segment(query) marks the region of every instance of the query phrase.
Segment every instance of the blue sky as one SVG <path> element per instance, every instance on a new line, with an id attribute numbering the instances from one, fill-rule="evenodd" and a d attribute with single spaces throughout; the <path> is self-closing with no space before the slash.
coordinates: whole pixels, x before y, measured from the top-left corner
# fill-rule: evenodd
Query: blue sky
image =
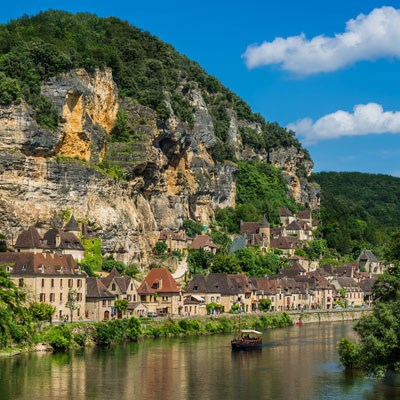
<path id="1" fill-rule="evenodd" d="M 115 0 L 111 2 L 103 0 L 35 1 L 19 0 L 2 6 L 0 22 L 6 22 L 25 13 L 32 14 L 51 8 L 75 12 L 93 12 L 100 16 L 116 15 L 174 45 L 177 50 L 200 63 L 204 68 L 247 101 L 256 112 L 260 112 L 266 119 L 294 127 L 314 158 L 316 171 L 357 171 L 390 174 L 400 176 L 400 7 L 400 1 L 342 0 L 273 1 L 204 0 L 200 2 L 154 0 L 150 2 Z M 346 29 L 346 22 L 364 13 L 366 17 Z M 268 42 L 264 48 L 253 46 L 253 53 L 243 56 L 248 46 Z M 355 37 L 361 42 L 356 49 L 348 45 Z M 386 27 L 384 32 L 377 30 L 382 24 Z M 287 37 L 296 37 L 294 45 Z M 322 39 L 312 39 L 319 35 L 325 35 Z M 356 105 L 361 105 L 356 112 L 352 111 Z M 337 113 L 340 109 L 346 113 Z"/>

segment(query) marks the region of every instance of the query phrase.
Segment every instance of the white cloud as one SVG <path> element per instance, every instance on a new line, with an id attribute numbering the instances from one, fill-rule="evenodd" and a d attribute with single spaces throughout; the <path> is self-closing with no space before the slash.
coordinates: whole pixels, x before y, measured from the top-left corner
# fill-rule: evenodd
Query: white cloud
<path id="1" fill-rule="evenodd" d="M 384 111 L 381 105 L 374 103 L 369 103 L 364 105 L 360 104 L 355 106 L 352 113 L 340 110 L 330 114 L 325 115 L 314 122 L 309 118 L 305 118 L 288 125 L 287 128 L 293 130 L 299 136 L 303 138 L 305 143 L 310 144 L 314 143 L 318 141 L 337 138 L 345 136 L 357 136 L 361 135 L 389 133 L 396 134 L 400 134 L 400 112 Z"/>
<path id="2" fill-rule="evenodd" d="M 283 69 L 298 75 L 309 75 L 324 72 L 331 72 L 361 60 L 374 60 L 379 58 L 400 57 L 400 11 L 392 7 L 375 8 L 369 15 L 361 14 L 347 22 L 345 32 L 329 37 L 322 35 L 314 37 L 309 41 L 304 34 L 285 38 L 277 37 L 271 42 L 266 41 L 259 45 L 255 44 L 248 46 L 243 56 L 249 69 L 265 65 L 280 64 Z"/>

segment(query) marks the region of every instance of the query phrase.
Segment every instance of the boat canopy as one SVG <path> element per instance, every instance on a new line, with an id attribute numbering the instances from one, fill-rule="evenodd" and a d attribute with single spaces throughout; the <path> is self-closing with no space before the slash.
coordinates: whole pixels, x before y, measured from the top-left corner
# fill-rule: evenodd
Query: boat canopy
<path id="1" fill-rule="evenodd" d="M 240 332 L 246 334 L 250 334 L 250 333 L 258 335 L 262 335 L 262 332 L 261 332 L 254 330 L 240 330 Z"/>

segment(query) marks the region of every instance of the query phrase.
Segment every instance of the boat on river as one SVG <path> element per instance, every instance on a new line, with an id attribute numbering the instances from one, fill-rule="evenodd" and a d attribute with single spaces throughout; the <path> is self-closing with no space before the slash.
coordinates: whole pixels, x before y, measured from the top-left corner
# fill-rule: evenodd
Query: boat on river
<path id="1" fill-rule="evenodd" d="M 243 350 L 262 349 L 262 333 L 258 331 L 254 330 L 239 330 L 236 337 L 231 342 L 232 350 Z"/>

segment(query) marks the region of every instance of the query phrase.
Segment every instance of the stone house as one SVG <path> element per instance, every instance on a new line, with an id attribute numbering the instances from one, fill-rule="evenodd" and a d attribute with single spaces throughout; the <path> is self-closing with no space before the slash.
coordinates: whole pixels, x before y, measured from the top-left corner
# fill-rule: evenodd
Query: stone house
<path id="1" fill-rule="evenodd" d="M 75 234 L 71 232 L 65 232 L 61 230 L 57 229 L 50 229 L 44 234 L 43 239 L 47 246 L 50 251 L 59 254 L 69 254 L 73 256 L 75 260 L 80 261 L 85 257 L 85 249 L 81 242 Z"/>
<path id="2" fill-rule="evenodd" d="M 48 252 L 50 251 L 48 246 L 39 233 L 37 229 L 33 225 L 25 231 L 19 234 L 13 247 L 14 247 L 17 252 L 26 252 L 35 254 L 38 253 Z"/>
<path id="3" fill-rule="evenodd" d="M 160 231 L 159 241 L 164 242 L 167 246 L 167 252 L 170 253 L 174 251 L 179 251 L 182 253 L 186 253 L 190 243 L 190 240 L 183 229 L 180 229 L 177 233 L 168 228 L 166 228 Z"/>
<path id="4" fill-rule="evenodd" d="M 372 275 L 376 276 L 381 274 L 387 269 L 383 262 L 380 261 L 371 250 L 363 249 L 357 259 L 357 261 L 361 269 L 363 269 Z"/>
<path id="5" fill-rule="evenodd" d="M 364 293 L 361 286 L 352 278 L 346 277 L 337 277 L 332 280 L 331 284 L 335 287 L 338 294 L 340 289 L 344 289 L 346 293 L 345 302 L 346 300 L 346 305 L 357 307 L 361 306 L 364 302 Z"/>
<path id="6" fill-rule="evenodd" d="M 71 290 L 76 293 L 76 310 L 73 311 L 73 320 L 84 319 L 86 306 L 86 274 L 79 267 L 71 255 L 61 255 L 46 253 L 22 253 L 0 253 L 0 264 L 5 265 L 6 271 L 10 274 L 12 279 L 18 287 L 26 289 L 30 295 L 31 300 L 37 302 L 45 302 L 55 307 L 55 312 L 53 316 L 53 321 L 62 321 L 70 319 L 70 311 L 66 305 Z"/>
<path id="7" fill-rule="evenodd" d="M 207 311 L 205 302 L 205 298 L 199 295 L 193 294 L 189 294 L 184 296 L 184 315 L 189 316 L 194 315 L 198 316 L 202 316 L 207 315 Z"/>
<path id="8" fill-rule="evenodd" d="M 252 305 L 255 298 L 256 289 L 244 274 L 235 274 L 211 273 L 205 276 L 201 275 L 195 275 L 189 284 L 185 292 L 188 295 L 197 295 L 204 299 L 205 304 L 214 303 L 220 304 L 222 308 L 221 312 L 229 312 L 234 304 L 238 304 L 244 313 L 252 311 Z"/>
<path id="9" fill-rule="evenodd" d="M 281 226 L 285 227 L 287 226 L 296 219 L 293 215 L 291 211 L 287 208 L 280 208 L 279 210 L 279 214 L 280 218 Z"/>
<path id="10" fill-rule="evenodd" d="M 109 292 L 113 294 L 117 300 L 128 300 L 128 307 L 127 316 L 143 316 L 147 310 L 146 307 L 139 307 L 140 302 L 137 288 L 140 286 L 140 283 L 135 280 L 132 277 L 120 275 L 114 267 L 111 272 L 105 277 L 101 278 L 102 282 Z M 118 318 L 122 318 L 124 315 L 118 315 Z"/>
<path id="11" fill-rule="evenodd" d="M 207 235 L 196 235 L 196 236 L 193 240 L 190 246 L 191 249 L 193 249 L 197 250 L 202 249 L 206 251 L 209 251 L 215 254 L 217 251 L 217 247 L 213 242 L 211 237 Z"/>
<path id="12" fill-rule="evenodd" d="M 86 280 L 87 289 L 86 294 L 86 305 L 85 318 L 96 322 L 110 319 L 113 316 L 115 296 L 109 291 L 107 289 L 101 281 L 101 279 L 93 277 L 87 277 Z"/>
<path id="13" fill-rule="evenodd" d="M 165 268 L 152 268 L 149 272 L 137 290 L 140 302 L 151 312 L 155 312 L 159 315 L 175 315 L 182 314 L 183 304 L 182 293 L 176 282 L 169 271 Z"/>

